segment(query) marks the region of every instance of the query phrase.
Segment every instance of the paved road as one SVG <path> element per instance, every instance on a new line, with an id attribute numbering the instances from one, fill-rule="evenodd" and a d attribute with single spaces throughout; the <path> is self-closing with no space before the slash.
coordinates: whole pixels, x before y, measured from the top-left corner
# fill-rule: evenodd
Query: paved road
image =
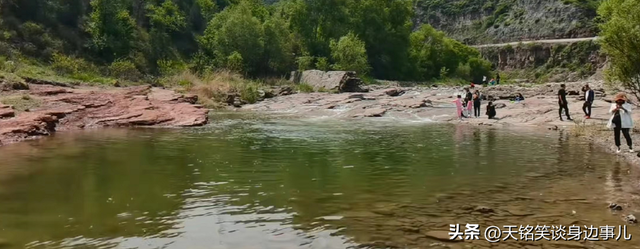
<path id="1" fill-rule="evenodd" d="M 543 43 L 547 43 L 551 44 L 558 43 L 571 43 L 583 41 L 589 41 L 596 40 L 599 38 L 597 37 L 589 37 L 585 38 L 560 39 L 541 40 L 527 41 L 514 42 L 506 43 L 496 44 L 474 45 L 470 46 L 473 47 L 477 48 L 492 47 L 501 47 L 509 45 L 513 46 L 517 46 L 519 44 Z"/>

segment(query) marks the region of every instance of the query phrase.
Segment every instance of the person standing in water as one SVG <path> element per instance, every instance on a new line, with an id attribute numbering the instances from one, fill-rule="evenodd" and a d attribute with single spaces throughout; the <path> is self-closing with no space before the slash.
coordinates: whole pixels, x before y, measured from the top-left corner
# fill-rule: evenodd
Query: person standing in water
<path id="1" fill-rule="evenodd" d="M 558 92 L 558 96 L 559 112 L 560 121 L 563 121 L 562 114 L 563 108 L 565 111 L 565 113 L 567 117 L 567 120 L 572 121 L 572 120 L 569 113 L 568 104 L 566 97 L 567 93 L 565 89 L 565 84 L 561 84 L 561 88 Z"/>
<path id="2" fill-rule="evenodd" d="M 477 90 L 474 92 L 473 99 L 474 117 L 477 118 L 478 118 L 482 115 L 480 114 L 481 102 L 481 96 L 479 90 Z"/>
<path id="3" fill-rule="evenodd" d="M 618 93 L 614 98 L 609 111 L 612 115 L 608 122 L 607 127 L 614 130 L 614 134 L 615 144 L 617 148 L 617 153 L 621 152 L 620 146 L 621 144 L 620 137 L 620 133 L 622 132 L 629 148 L 629 152 L 634 152 L 633 147 L 632 140 L 630 136 L 630 129 L 633 128 L 633 120 L 631 116 L 632 106 L 628 103 L 627 98 L 625 93 Z"/>
<path id="4" fill-rule="evenodd" d="M 591 117 L 592 110 L 592 106 L 595 96 L 594 91 L 591 89 L 590 89 L 589 85 L 585 85 L 584 87 L 585 95 L 585 102 L 583 105 L 583 110 L 585 114 L 585 119 L 590 119 Z"/>
<path id="5" fill-rule="evenodd" d="M 461 95 L 457 95 L 457 97 L 455 101 L 454 99 L 454 103 L 457 109 L 457 115 L 459 120 L 461 121 L 463 117 L 466 117 L 463 114 L 463 103 Z"/>

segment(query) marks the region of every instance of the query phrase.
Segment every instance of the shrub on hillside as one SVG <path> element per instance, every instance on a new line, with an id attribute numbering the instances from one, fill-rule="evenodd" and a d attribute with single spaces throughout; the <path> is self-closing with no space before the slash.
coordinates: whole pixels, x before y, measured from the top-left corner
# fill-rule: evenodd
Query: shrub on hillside
<path id="1" fill-rule="evenodd" d="M 168 76 L 178 74 L 186 70 L 187 68 L 187 64 L 182 61 L 176 60 L 160 60 L 156 63 L 158 64 L 158 69 L 161 75 L 166 76 Z"/>
<path id="2" fill-rule="evenodd" d="M 54 53 L 52 56 L 51 68 L 58 74 L 65 75 L 90 74 L 91 75 L 98 74 L 98 70 L 96 66 L 88 62 L 83 59 L 65 55 L 60 53 Z"/>
<path id="3" fill-rule="evenodd" d="M 142 75 L 131 61 L 125 60 L 116 60 L 108 67 L 109 75 L 113 77 L 130 81 L 137 81 L 141 79 Z"/>

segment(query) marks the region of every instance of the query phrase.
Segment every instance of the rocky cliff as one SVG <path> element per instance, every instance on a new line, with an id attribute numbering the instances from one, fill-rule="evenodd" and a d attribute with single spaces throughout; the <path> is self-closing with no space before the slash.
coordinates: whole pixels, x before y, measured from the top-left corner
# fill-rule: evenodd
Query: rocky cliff
<path id="1" fill-rule="evenodd" d="M 426 23 L 430 24 L 437 29 L 442 30 L 450 36 L 467 44 L 480 44 L 510 42 L 528 40 L 589 37 L 597 35 L 597 27 L 593 21 L 596 16 L 596 10 L 600 0 L 463 0 L 417 0 L 414 7 L 416 14 L 414 21 L 416 28 L 419 24 Z"/>
<path id="2" fill-rule="evenodd" d="M 532 79 L 556 81 L 573 81 L 592 76 L 596 71 L 604 66 L 607 58 L 600 51 L 600 46 L 594 41 L 583 41 L 569 44 L 541 44 L 537 43 L 498 47 L 487 47 L 479 49 L 484 58 L 492 62 L 499 71 L 521 72 L 521 76 Z"/>

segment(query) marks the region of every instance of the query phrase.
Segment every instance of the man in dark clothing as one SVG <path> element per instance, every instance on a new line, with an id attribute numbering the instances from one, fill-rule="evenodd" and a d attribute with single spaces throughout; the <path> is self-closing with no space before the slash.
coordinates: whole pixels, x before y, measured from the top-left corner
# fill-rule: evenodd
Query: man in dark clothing
<path id="1" fill-rule="evenodd" d="M 499 73 L 496 73 L 496 85 L 499 85 L 500 83 L 500 77 Z"/>
<path id="2" fill-rule="evenodd" d="M 471 102 L 473 98 L 473 96 L 469 89 L 467 88 L 465 88 L 466 93 L 464 101 L 465 105 L 466 108 L 466 106 L 470 100 Z"/>
<path id="3" fill-rule="evenodd" d="M 564 108 L 565 112 L 566 117 L 567 115 L 567 120 L 571 121 L 572 120 L 569 113 L 568 104 L 566 97 L 567 93 L 565 89 L 565 84 L 561 84 L 561 88 L 558 92 L 559 115 L 561 121 L 563 121 L 562 115 L 562 111 Z"/>
<path id="4" fill-rule="evenodd" d="M 486 115 L 488 115 L 489 119 L 493 119 L 496 115 L 496 111 L 492 101 L 489 101 L 489 102 L 486 108 Z"/>
<path id="5" fill-rule="evenodd" d="M 478 118 L 481 116 L 481 95 L 479 91 L 477 90 L 476 90 L 473 95 L 473 99 L 474 115 L 477 119 Z"/>
<path id="6" fill-rule="evenodd" d="M 585 85 L 584 87 L 585 95 L 585 101 L 583 105 L 583 110 L 585 114 L 585 119 L 590 119 L 590 118 L 592 111 L 592 106 L 594 99 L 595 95 L 593 90 L 591 89 L 590 89 L 589 85 Z"/>

